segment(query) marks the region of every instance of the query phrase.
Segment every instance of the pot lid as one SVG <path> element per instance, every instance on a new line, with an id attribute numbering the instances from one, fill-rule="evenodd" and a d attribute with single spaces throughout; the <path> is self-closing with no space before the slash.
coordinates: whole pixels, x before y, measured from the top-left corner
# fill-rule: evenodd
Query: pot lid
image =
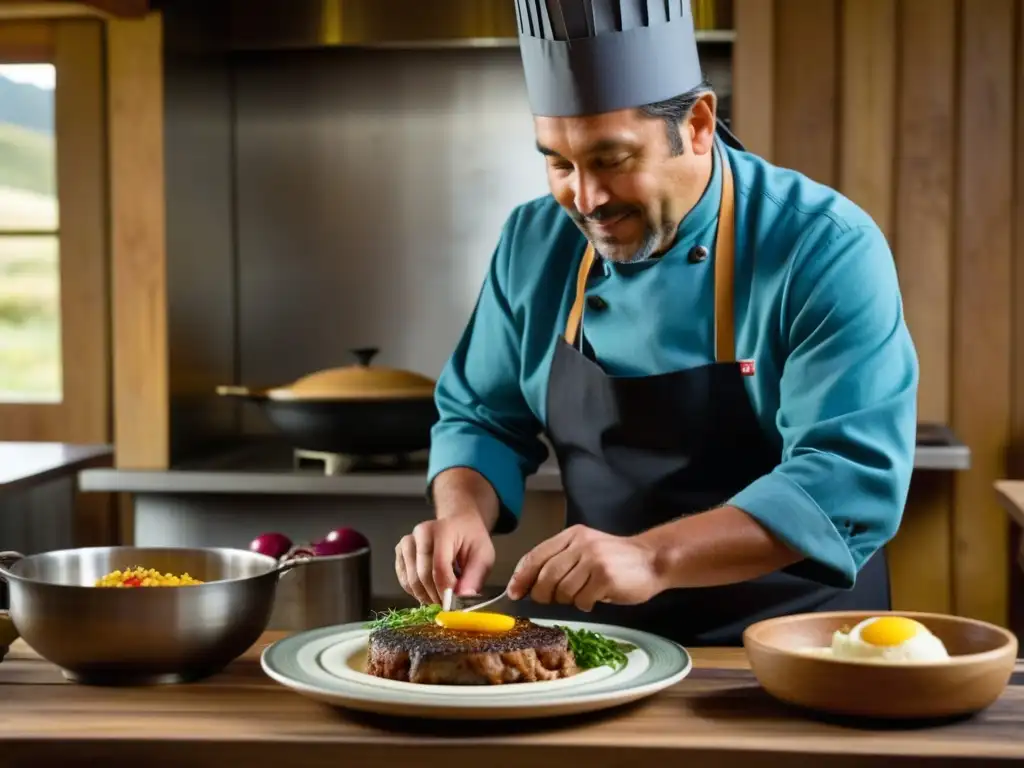
<path id="1" fill-rule="evenodd" d="M 434 380 L 420 374 L 405 370 L 371 365 L 371 361 L 380 351 L 376 348 L 359 348 L 351 351 L 357 359 L 357 364 L 319 371 L 305 376 L 286 386 L 269 390 L 266 396 L 276 400 L 386 400 L 432 398 L 436 384 Z"/>

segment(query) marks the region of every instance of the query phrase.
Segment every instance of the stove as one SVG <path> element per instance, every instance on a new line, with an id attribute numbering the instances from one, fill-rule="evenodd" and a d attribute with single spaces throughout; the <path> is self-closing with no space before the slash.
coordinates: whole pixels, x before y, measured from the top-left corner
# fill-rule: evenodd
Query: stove
<path id="1" fill-rule="evenodd" d="M 428 466 L 429 450 L 413 453 L 361 456 L 303 449 L 276 438 L 251 438 L 236 443 L 212 447 L 202 455 L 175 465 L 174 469 L 196 472 L 233 473 L 304 477 L 325 477 L 355 475 L 425 475 Z"/>
<path id="2" fill-rule="evenodd" d="M 293 449 L 293 468 L 297 470 L 316 470 L 328 476 L 368 472 L 406 472 L 425 469 L 427 464 L 427 454 L 396 454 L 369 456 L 357 456 L 299 449 Z"/>

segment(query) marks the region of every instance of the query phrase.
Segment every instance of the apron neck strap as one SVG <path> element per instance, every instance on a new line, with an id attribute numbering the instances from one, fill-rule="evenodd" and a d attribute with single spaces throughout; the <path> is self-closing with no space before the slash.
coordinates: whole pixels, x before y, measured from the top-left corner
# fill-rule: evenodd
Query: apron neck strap
<path id="1" fill-rule="evenodd" d="M 735 272 L 734 246 L 735 242 L 735 201 L 733 175 L 728 157 L 715 146 L 722 171 L 721 195 L 714 253 L 714 272 L 715 294 L 714 298 L 715 360 L 719 363 L 735 362 L 734 292 Z"/>
<path id="2" fill-rule="evenodd" d="M 588 242 L 577 276 L 575 298 L 568 317 L 565 333 L 565 340 L 571 347 L 575 345 L 583 312 L 585 297 L 586 284 L 595 260 L 596 255 L 593 245 Z"/>
<path id="3" fill-rule="evenodd" d="M 715 150 L 722 170 L 721 196 L 718 215 L 718 223 L 714 254 L 714 283 L 715 287 L 714 308 L 715 354 L 716 363 L 733 362 L 735 357 L 734 298 L 734 214 L 735 202 L 733 174 L 727 157 L 716 146 Z M 575 297 L 566 324 L 564 339 L 571 345 L 575 345 L 584 307 L 586 284 L 596 257 L 593 245 L 588 243 L 578 270 Z"/>

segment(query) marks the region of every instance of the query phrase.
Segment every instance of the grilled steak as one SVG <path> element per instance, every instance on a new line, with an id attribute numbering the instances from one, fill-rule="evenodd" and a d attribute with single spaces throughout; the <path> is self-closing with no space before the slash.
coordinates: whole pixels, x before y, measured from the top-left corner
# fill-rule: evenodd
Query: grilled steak
<path id="1" fill-rule="evenodd" d="M 493 634 L 445 629 L 433 623 L 402 628 L 377 630 L 370 634 L 366 670 L 368 674 L 397 681 L 441 685 L 490 685 L 551 680 L 570 676 L 579 671 L 565 633 L 556 628 L 542 627 L 526 619 L 518 618 L 514 627 L 507 632 Z"/>

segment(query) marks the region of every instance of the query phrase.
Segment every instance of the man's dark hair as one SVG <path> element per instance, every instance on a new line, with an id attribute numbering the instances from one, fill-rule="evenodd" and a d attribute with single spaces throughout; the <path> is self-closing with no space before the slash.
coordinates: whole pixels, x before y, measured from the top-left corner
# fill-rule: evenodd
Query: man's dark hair
<path id="1" fill-rule="evenodd" d="M 677 156 L 685 152 L 680 129 L 681 124 L 689 115 L 697 100 L 703 95 L 714 91 L 709 81 L 704 80 L 700 85 L 681 95 L 662 101 L 640 107 L 639 111 L 644 115 L 649 117 L 660 118 L 665 121 L 671 156 Z"/>

